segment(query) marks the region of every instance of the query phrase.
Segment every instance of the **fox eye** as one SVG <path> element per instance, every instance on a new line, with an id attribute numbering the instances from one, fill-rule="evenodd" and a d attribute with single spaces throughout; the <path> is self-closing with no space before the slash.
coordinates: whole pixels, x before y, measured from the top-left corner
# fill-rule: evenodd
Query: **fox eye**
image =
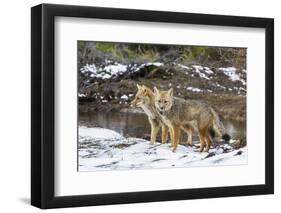
<path id="1" fill-rule="evenodd" d="M 165 105 L 168 101 L 166 100 L 164 100 Z"/>
<path id="2" fill-rule="evenodd" d="M 160 99 L 159 101 L 158 99 L 158 103 L 161 103 Z"/>

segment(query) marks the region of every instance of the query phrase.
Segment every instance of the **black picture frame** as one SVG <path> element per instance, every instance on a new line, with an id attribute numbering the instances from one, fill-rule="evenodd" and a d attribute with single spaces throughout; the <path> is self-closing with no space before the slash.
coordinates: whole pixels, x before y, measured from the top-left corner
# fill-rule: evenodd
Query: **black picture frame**
<path id="1" fill-rule="evenodd" d="M 269 18 L 263 18 L 231 16 L 185 13 L 156 11 L 105 8 L 95 7 L 42 4 L 31 8 L 31 204 L 37 207 L 45 209 L 52 208 L 114 204 L 148 202 L 175 200 L 237 196 L 268 194 L 274 193 L 274 20 Z M 255 28 L 261 28 L 265 29 L 266 35 L 265 61 L 266 108 L 265 112 L 266 116 L 265 155 L 265 184 L 257 185 L 236 186 L 208 188 L 170 190 L 104 194 L 61 196 L 57 197 L 54 195 L 55 183 L 54 157 L 55 109 L 54 61 L 55 57 L 54 36 L 54 21 L 57 16 L 69 17 L 92 18 L 154 22 L 192 24 L 224 26 L 231 26 Z"/>

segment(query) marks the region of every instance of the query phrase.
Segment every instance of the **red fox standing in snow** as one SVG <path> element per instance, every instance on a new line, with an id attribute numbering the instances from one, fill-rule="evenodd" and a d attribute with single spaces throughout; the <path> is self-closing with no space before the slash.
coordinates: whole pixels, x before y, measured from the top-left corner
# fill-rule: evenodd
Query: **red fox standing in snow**
<path id="1" fill-rule="evenodd" d="M 166 126 L 168 126 L 172 140 L 173 151 L 175 151 L 179 143 L 180 137 L 180 130 L 182 126 L 188 124 L 192 121 L 196 121 L 198 129 L 200 141 L 200 152 L 202 152 L 205 146 L 205 151 L 209 150 L 212 143 L 212 138 L 210 134 L 210 130 L 214 130 L 216 134 L 226 141 L 230 141 L 230 136 L 226 132 L 224 127 L 220 120 L 218 115 L 211 106 L 209 106 L 202 101 L 194 100 L 186 100 L 179 98 L 173 96 L 173 90 L 172 88 L 167 91 L 161 91 L 154 87 L 154 104 L 160 115 L 162 120 Z"/>

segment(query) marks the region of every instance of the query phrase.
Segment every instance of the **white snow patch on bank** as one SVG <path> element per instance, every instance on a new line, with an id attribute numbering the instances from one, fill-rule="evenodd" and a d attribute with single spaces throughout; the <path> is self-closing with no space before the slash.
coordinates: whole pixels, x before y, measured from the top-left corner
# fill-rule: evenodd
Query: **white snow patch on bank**
<path id="1" fill-rule="evenodd" d="M 204 71 L 208 74 L 210 75 L 215 73 L 208 67 L 204 67 Z"/>
<path id="2" fill-rule="evenodd" d="M 80 94 L 79 92 L 78 97 L 86 97 L 86 95 L 84 94 Z"/>
<path id="3" fill-rule="evenodd" d="M 242 82 L 243 85 L 247 85 L 246 84 L 245 80 L 240 78 L 239 74 L 236 73 L 237 69 L 234 67 L 228 67 L 226 68 L 220 68 L 218 69 L 224 73 L 224 74 L 228 76 L 230 80 L 234 81 L 238 81 Z"/>
<path id="4" fill-rule="evenodd" d="M 96 128 L 89 128 L 82 126 L 80 127 L 79 128 L 79 136 L 95 138 L 96 139 L 123 139 L 123 136 L 116 132 L 112 130 L 108 129 L 95 127 Z"/>
<path id="5" fill-rule="evenodd" d="M 94 64 L 87 64 L 82 68 L 79 70 L 83 73 L 90 73 L 90 77 L 94 77 L 102 79 L 109 79 L 113 77 L 113 76 L 117 76 L 126 72 L 128 67 L 127 65 L 119 64 L 120 63 L 116 63 L 114 64 L 107 65 L 104 67 L 96 67 L 96 65 Z"/>
<path id="6" fill-rule="evenodd" d="M 148 66 L 153 65 L 158 67 L 163 66 L 163 63 L 159 62 L 150 62 L 152 63 L 147 63 L 143 65 Z"/>
<path id="7" fill-rule="evenodd" d="M 111 75 L 115 75 L 126 72 L 127 70 L 128 65 L 127 67 L 127 65 L 119 64 L 112 64 L 114 65 L 109 65 L 105 67 L 104 68 L 105 71 L 110 73 Z"/>
<path id="8" fill-rule="evenodd" d="M 210 80 L 210 76 L 209 78 L 204 72 L 204 68 L 202 66 L 198 65 L 193 65 L 193 69 L 194 68 L 196 73 L 198 73 L 201 78 L 206 78 L 204 79 Z"/>
<path id="9" fill-rule="evenodd" d="M 87 64 L 83 67 L 80 70 L 81 73 L 85 74 L 89 73 L 89 76 L 93 78 L 103 79 L 105 80 L 122 75 L 127 72 L 136 72 L 140 70 L 142 68 L 146 66 L 150 66 L 153 65 L 158 67 L 163 66 L 163 63 L 159 62 L 151 62 L 138 65 L 139 64 L 123 64 L 116 62 L 112 63 L 112 61 L 108 60 L 107 60 L 105 66 L 99 67 L 98 67 L 94 64 Z"/>
<path id="10" fill-rule="evenodd" d="M 237 150 L 233 150 L 223 154 L 223 147 L 213 148 L 207 154 L 206 152 L 200 153 L 195 146 L 191 147 L 183 145 L 179 145 L 176 152 L 172 152 L 168 144 L 157 143 L 152 145 L 146 140 L 138 138 L 126 138 L 118 133 L 108 129 L 79 127 L 79 141 L 78 145 L 79 163 L 79 171 L 91 171 L 112 170 L 147 169 L 163 168 L 186 167 L 205 166 L 236 165 L 247 164 L 247 147 Z M 213 156 L 209 154 L 213 152 Z M 227 148 L 228 144 L 224 146 Z"/>
<path id="11" fill-rule="evenodd" d="M 187 87 L 186 89 L 194 92 L 201 92 L 204 91 L 198 88 L 191 87 Z"/>
<path id="12" fill-rule="evenodd" d="M 179 67 L 185 69 L 190 70 L 191 68 L 185 65 L 179 64 L 178 65 Z"/>
<path id="13" fill-rule="evenodd" d="M 120 98 L 123 100 L 128 100 L 129 99 L 127 95 L 122 95 Z"/>

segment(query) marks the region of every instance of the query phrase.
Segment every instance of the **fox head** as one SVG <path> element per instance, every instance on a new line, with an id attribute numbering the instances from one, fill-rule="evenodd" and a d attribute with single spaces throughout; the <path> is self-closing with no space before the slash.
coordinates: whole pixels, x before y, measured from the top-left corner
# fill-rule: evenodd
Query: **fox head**
<path id="1" fill-rule="evenodd" d="M 144 85 L 141 86 L 137 84 L 138 91 L 137 92 L 134 99 L 131 103 L 131 106 L 134 107 L 141 107 L 147 105 L 151 103 L 151 95 L 149 94 L 153 94 L 151 90 L 147 87 Z"/>
<path id="2" fill-rule="evenodd" d="M 171 88 L 167 91 L 161 91 L 154 87 L 155 106 L 160 112 L 162 112 L 170 110 L 173 104 L 173 88 Z"/>

